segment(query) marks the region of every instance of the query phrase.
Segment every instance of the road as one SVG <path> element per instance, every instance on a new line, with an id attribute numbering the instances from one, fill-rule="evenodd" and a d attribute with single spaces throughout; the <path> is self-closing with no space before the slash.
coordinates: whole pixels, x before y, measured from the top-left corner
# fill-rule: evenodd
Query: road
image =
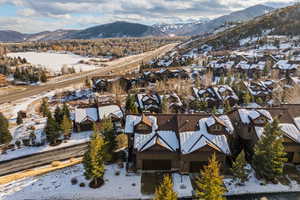
<path id="1" fill-rule="evenodd" d="M 55 161 L 68 160 L 66 159 L 82 156 L 87 149 L 88 145 L 88 141 L 87 143 L 79 144 L 66 147 L 45 152 L 30 155 L 17 158 L 11 160 L 3 161 L 0 162 L 0 176 L 6 175 L 17 172 L 49 164 Z"/>
<path id="2" fill-rule="evenodd" d="M 27 88 L 26 90 L 15 93 L 12 93 L 0 96 L 0 104 L 6 103 L 39 94 L 46 91 L 63 88 L 68 86 L 82 82 L 88 77 L 94 76 L 113 75 L 117 75 L 122 74 L 136 70 L 142 62 L 146 63 L 147 62 L 154 58 L 164 54 L 174 48 L 178 44 L 176 43 L 172 44 L 169 44 L 152 51 L 137 55 L 128 57 L 122 58 L 111 63 L 106 67 L 96 70 L 78 73 L 61 80 L 57 79 L 54 81 L 50 81 L 46 84 L 38 86 L 32 86 Z"/>

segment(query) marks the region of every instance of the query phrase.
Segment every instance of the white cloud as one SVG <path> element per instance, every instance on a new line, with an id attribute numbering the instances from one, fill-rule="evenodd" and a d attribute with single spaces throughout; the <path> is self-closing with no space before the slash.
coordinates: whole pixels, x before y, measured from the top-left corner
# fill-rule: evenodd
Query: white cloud
<path id="1" fill-rule="evenodd" d="M 1 17 L 0 24 L 1 29 L 9 29 L 18 30 L 24 32 L 33 32 L 45 30 L 49 30 L 68 27 L 88 27 L 92 25 L 105 23 L 119 20 L 130 21 L 149 24 L 164 22 L 165 23 L 171 23 L 180 22 L 193 19 L 194 20 L 204 18 L 214 18 L 241 9 L 258 4 L 264 4 L 274 6 L 281 6 L 296 2 L 296 0 L 0 0 L 0 5 L 5 3 L 15 5 L 17 9 L 17 16 L 13 17 Z M 15 21 L 15 24 L 10 22 Z"/>

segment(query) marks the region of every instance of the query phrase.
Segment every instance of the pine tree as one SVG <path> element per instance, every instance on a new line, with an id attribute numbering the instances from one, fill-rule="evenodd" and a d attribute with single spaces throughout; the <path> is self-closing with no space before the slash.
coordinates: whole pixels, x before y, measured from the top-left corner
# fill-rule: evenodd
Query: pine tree
<path id="1" fill-rule="evenodd" d="M 65 115 L 64 114 L 61 126 L 61 128 L 63 131 L 64 137 L 65 139 L 70 137 L 70 136 L 72 132 L 72 123 L 70 119 Z"/>
<path id="2" fill-rule="evenodd" d="M 224 76 L 222 75 L 219 80 L 218 83 L 220 85 L 224 85 L 225 81 L 224 80 Z"/>
<path id="3" fill-rule="evenodd" d="M 63 117 L 65 114 L 69 119 L 70 117 L 70 111 L 67 104 L 65 103 L 63 104 L 62 113 Z"/>
<path id="4" fill-rule="evenodd" d="M 223 196 L 225 192 L 225 189 L 223 185 L 223 178 L 220 174 L 220 165 L 216 159 L 216 155 L 214 153 L 213 155 L 209 161 L 208 165 L 204 167 L 204 169 L 200 171 L 200 175 L 196 180 L 196 188 L 197 186 L 196 192 L 197 198 L 200 200 L 223 200 L 224 198 Z"/>
<path id="5" fill-rule="evenodd" d="M 105 143 L 103 139 L 99 134 L 98 132 L 94 132 L 91 138 L 90 145 L 89 143 L 88 151 L 84 154 L 83 161 L 84 170 L 85 170 L 84 174 L 87 179 L 92 179 L 92 180 L 90 184 L 91 187 L 95 188 L 100 186 L 99 184 L 103 183 L 104 169 L 105 171 L 104 164 L 104 159 L 105 153 L 104 149 Z"/>
<path id="6" fill-rule="evenodd" d="M 47 76 L 45 72 L 46 71 L 42 71 L 40 77 L 40 81 L 44 83 L 47 82 Z"/>
<path id="7" fill-rule="evenodd" d="M 169 110 L 168 99 L 164 96 L 162 100 L 161 106 L 162 110 L 162 113 L 165 114 L 169 113 Z"/>
<path id="8" fill-rule="evenodd" d="M 7 143 L 11 142 L 12 138 L 11 134 L 8 128 L 9 128 L 8 121 L 0 111 L 0 144 L 9 144 Z"/>
<path id="9" fill-rule="evenodd" d="M 173 184 L 171 179 L 169 175 L 165 175 L 161 184 L 157 187 L 155 191 L 155 195 L 154 200 L 177 200 L 177 194 L 174 190 L 173 188 Z"/>
<path id="10" fill-rule="evenodd" d="M 64 115 L 63 111 L 61 110 L 59 106 L 57 106 L 54 112 L 54 116 L 55 120 L 58 124 L 61 124 L 63 119 Z"/>
<path id="11" fill-rule="evenodd" d="M 251 100 L 251 97 L 249 93 L 248 92 L 243 95 L 243 100 L 244 104 L 249 104 Z"/>
<path id="12" fill-rule="evenodd" d="M 57 145 L 59 139 L 61 135 L 61 130 L 57 123 L 53 118 L 50 112 L 48 115 L 46 126 L 45 128 L 45 132 L 48 142 L 52 145 Z"/>
<path id="13" fill-rule="evenodd" d="M 229 102 L 227 101 L 225 102 L 224 113 L 228 113 L 228 112 L 232 111 L 232 108 Z"/>
<path id="14" fill-rule="evenodd" d="M 100 132 L 104 137 L 105 143 L 106 143 L 105 147 L 106 155 L 105 160 L 108 161 L 112 161 L 114 152 L 115 148 L 116 150 L 117 143 L 116 136 L 113 128 L 113 124 L 110 118 L 105 118 L 101 120 L 100 125 Z"/>
<path id="15" fill-rule="evenodd" d="M 284 164 L 287 160 L 285 157 L 286 154 L 284 150 L 283 141 L 283 137 L 282 132 L 279 126 L 277 119 L 274 119 L 272 123 L 267 123 L 264 129 L 263 134 L 258 142 L 255 146 L 254 151 L 253 162 L 253 166 L 259 176 L 268 180 L 273 181 L 277 178 L 282 175 L 283 171 Z"/>
<path id="16" fill-rule="evenodd" d="M 257 101 L 256 100 L 257 104 L 262 105 L 263 103 L 263 101 L 260 97 L 256 99 L 258 100 Z"/>
<path id="17" fill-rule="evenodd" d="M 17 113 L 17 120 L 16 121 L 17 125 L 19 125 L 23 123 L 23 119 L 22 114 L 20 111 Z"/>
<path id="18" fill-rule="evenodd" d="M 233 175 L 235 180 L 237 180 L 237 183 L 240 185 L 242 185 L 248 180 L 249 174 L 250 173 L 248 169 L 246 169 L 246 165 L 247 165 L 245 158 L 245 155 L 243 151 L 238 155 L 238 156 L 232 166 L 231 171 Z"/>
<path id="19" fill-rule="evenodd" d="M 42 101 L 42 103 L 40 107 L 40 112 L 42 113 L 43 117 L 46 117 L 50 114 L 48 113 L 52 114 L 50 112 L 48 103 L 46 98 L 43 98 Z"/>
<path id="20" fill-rule="evenodd" d="M 211 112 L 213 114 L 217 114 L 218 112 L 215 106 L 214 106 Z"/>
<path id="21" fill-rule="evenodd" d="M 127 97 L 126 101 L 126 105 L 125 106 L 126 112 L 133 114 L 137 114 L 138 112 L 137 106 L 136 106 L 135 102 L 135 98 L 134 96 L 129 94 Z"/>

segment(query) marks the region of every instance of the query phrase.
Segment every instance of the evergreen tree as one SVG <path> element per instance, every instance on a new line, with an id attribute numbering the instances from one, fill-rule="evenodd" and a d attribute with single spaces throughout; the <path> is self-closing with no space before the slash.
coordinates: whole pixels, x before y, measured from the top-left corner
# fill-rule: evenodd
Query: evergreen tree
<path id="1" fill-rule="evenodd" d="M 70 115 L 70 111 L 67 104 L 65 103 L 64 102 L 62 110 L 62 114 L 63 116 L 66 115 L 68 119 L 69 117 L 69 120 L 71 116 Z"/>
<path id="2" fill-rule="evenodd" d="M 214 106 L 211 112 L 213 114 L 217 114 L 218 112 L 215 106 Z"/>
<path id="3" fill-rule="evenodd" d="M 125 106 L 126 112 L 133 114 L 138 114 L 138 109 L 135 103 L 135 99 L 134 95 L 130 95 L 130 93 L 127 97 L 126 101 L 126 105 Z"/>
<path id="4" fill-rule="evenodd" d="M 88 151 L 84 154 L 83 161 L 84 170 L 85 170 L 84 174 L 87 179 L 92 179 L 90 186 L 94 188 L 99 187 L 102 182 L 103 184 L 104 169 L 105 171 L 104 164 L 104 159 L 105 153 L 104 149 L 105 143 L 103 139 L 99 134 L 98 132 L 94 132 L 91 138 L 90 145 L 89 143 Z"/>
<path id="5" fill-rule="evenodd" d="M 204 167 L 204 169 L 200 171 L 200 175 L 196 180 L 196 188 L 197 186 L 196 192 L 197 198 L 200 200 L 223 200 L 224 198 L 223 196 L 225 192 L 225 189 L 223 185 L 223 178 L 220 174 L 220 165 L 216 159 L 216 155 L 214 153 L 212 157 L 209 161 L 208 165 Z"/>
<path id="6" fill-rule="evenodd" d="M 219 85 L 224 85 L 225 81 L 224 80 L 224 76 L 222 74 L 218 82 Z"/>
<path id="7" fill-rule="evenodd" d="M 238 155 L 238 156 L 232 166 L 231 171 L 234 176 L 234 179 L 237 180 L 237 181 L 239 185 L 243 185 L 248 179 L 250 171 L 247 169 L 246 168 L 246 164 L 247 164 L 245 159 L 245 155 L 243 151 Z"/>
<path id="8" fill-rule="evenodd" d="M 58 124 L 61 124 L 64 116 L 64 114 L 60 107 L 58 106 L 57 106 L 54 112 L 54 116 L 55 120 Z"/>
<path id="9" fill-rule="evenodd" d="M 17 120 L 16 121 L 17 125 L 19 125 L 23 123 L 23 119 L 22 114 L 20 111 L 17 113 Z"/>
<path id="10" fill-rule="evenodd" d="M 45 72 L 46 71 L 42 71 L 40 77 L 40 81 L 44 83 L 47 82 L 47 76 Z"/>
<path id="11" fill-rule="evenodd" d="M 43 98 L 42 101 L 42 103 L 40 107 L 40 112 L 42 113 L 43 117 L 47 117 L 47 116 L 51 115 L 49 108 L 49 106 L 46 98 Z"/>
<path id="12" fill-rule="evenodd" d="M 10 141 L 11 143 L 12 138 L 11 134 L 8 128 L 9 128 L 8 121 L 1 112 L 0 114 L 0 144 L 9 144 Z"/>
<path id="13" fill-rule="evenodd" d="M 258 142 L 255 146 L 254 150 L 253 163 L 253 167 L 255 168 L 256 172 L 259 176 L 268 180 L 273 181 L 277 178 L 282 175 L 283 171 L 284 164 L 287 160 L 285 157 L 286 154 L 284 150 L 283 141 L 283 137 L 282 132 L 279 126 L 277 119 L 274 119 L 272 123 L 267 123 L 264 129 L 263 134 Z"/>
<path id="14" fill-rule="evenodd" d="M 165 175 L 161 184 L 156 188 L 155 193 L 154 200 L 177 200 L 177 194 L 174 190 L 173 188 L 173 184 L 171 179 L 169 175 Z"/>
<path id="15" fill-rule="evenodd" d="M 162 100 L 161 106 L 162 110 L 162 113 L 165 114 L 169 113 L 169 108 L 168 101 L 165 95 Z"/>
<path id="16" fill-rule="evenodd" d="M 70 136 L 72 132 L 72 121 L 65 115 L 64 114 L 61 126 L 61 128 L 63 131 L 64 137 L 65 139 L 70 137 Z"/>
<path id="17" fill-rule="evenodd" d="M 105 147 L 106 155 L 105 160 L 108 161 L 112 161 L 114 152 L 115 148 L 116 150 L 117 143 L 116 136 L 114 131 L 113 124 L 110 118 L 105 118 L 101 120 L 100 125 L 100 132 L 104 137 L 105 143 L 106 143 Z"/>
<path id="18" fill-rule="evenodd" d="M 225 102 L 224 113 L 226 113 L 232 111 L 232 108 L 229 102 L 227 101 Z"/>
<path id="19" fill-rule="evenodd" d="M 261 97 L 257 98 L 257 102 L 256 100 L 257 104 L 262 105 L 264 103 L 262 99 L 260 98 Z"/>
<path id="20" fill-rule="evenodd" d="M 248 92 L 243 95 L 243 100 L 244 104 L 249 104 L 251 100 L 251 97 L 249 93 Z"/>
<path id="21" fill-rule="evenodd" d="M 45 132 L 48 142 L 52 145 L 57 145 L 59 139 L 61 135 L 61 130 L 57 123 L 53 118 L 50 112 L 48 115 L 46 126 L 45 128 Z"/>

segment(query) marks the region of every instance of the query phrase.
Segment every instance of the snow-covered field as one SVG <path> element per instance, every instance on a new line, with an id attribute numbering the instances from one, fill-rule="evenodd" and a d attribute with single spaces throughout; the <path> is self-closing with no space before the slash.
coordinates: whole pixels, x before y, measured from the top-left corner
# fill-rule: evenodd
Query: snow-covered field
<path id="1" fill-rule="evenodd" d="M 137 174 L 127 174 L 125 168 L 119 168 L 119 166 L 115 164 L 106 166 L 105 177 L 104 175 L 105 183 L 102 187 L 95 189 L 88 188 L 88 182 L 83 175 L 83 166 L 80 164 L 75 166 L 49 173 L 45 175 L 21 180 L 8 184 L 0 186 L 0 200 L 12 200 L 35 199 L 71 199 L 73 200 L 86 199 L 148 199 L 152 197 L 141 193 L 141 175 Z M 192 196 L 192 186 L 188 176 L 181 176 L 178 174 L 173 174 L 174 189 L 178 194 L 179 197 L 188 196 Z M 78 181 L 78 185 L 71 185 L 71 179 L 76 177 Z M 82 181 L 86 185 L 84 188 L 78 187 Z M 116 176 L 116 172 L 120 172 L 120 174 Z M 185 187 L 180 187 L 185 184 Z"/>
<path id="2" fill-rule="evenodd" d="M 56 72 L 60 72 L 63 65 L 66 65 L 70 67 L 74 67 L 74 68 L 76 72 L 85 71 L 96 69 L 96 66 L 92 65 L 82 64 L 77 63 L 82 60 L 86 61 L 90 59 L 91 58 L 83 57 L 78 55 L 63 53 L 41 52 L 19 52 L 17 53 L 9 53 L 8 56 L 13 57 L 17 57 L 26 58 L 27 61 L 32 64 L 38 66 L 44 67 L 50 71 Z"/>
<path id="3" fill-rule="evenodd" d="M 40 199 L 70 199 L 74 200 L 93 199 L 148 199 L 152 196 L 141 194 L 141 174 L 127 174 L 125 168 L 119 168 L 119 166 L 115 164 L 106 166 L 105 177 L 104 175 L 105 183 L 102 187 L 95 189 L 88 188 L 88 182 L 83 175 L 83 168 L 82 164 L 73 166 L 40 176 L 27 178 L 4 185 L 0 185 L 0 200 L 7 200 Z M 252 172 L 251 176 L 244 186 L 237 186 L 232 179 L 225 179 L 224 181 L 228 191 L 227 195 L 257 194 L 262 193 L 296 192 L 300 191 L 300 186 L 294 182 L 287 186 L 280 184 L 273 184 L 261 185 L 261 182 L 254 177 Z M 174 173 L 172 177 L 174 185 L 174 189 L 177 193 L 179 197 L 188 197 L 192 196 L 193 190 L 189 176 L 185 175 L 181 176 L 180 174 Z M 71 179 L 75 177 L 78 181 L 78 184 L 74 185 L 71 184 Z M 79 187 L 79 183 L 85 183 L 85 187 Z M 116 172 L 120 172 L 120 174 L 116 176 Z"/>

